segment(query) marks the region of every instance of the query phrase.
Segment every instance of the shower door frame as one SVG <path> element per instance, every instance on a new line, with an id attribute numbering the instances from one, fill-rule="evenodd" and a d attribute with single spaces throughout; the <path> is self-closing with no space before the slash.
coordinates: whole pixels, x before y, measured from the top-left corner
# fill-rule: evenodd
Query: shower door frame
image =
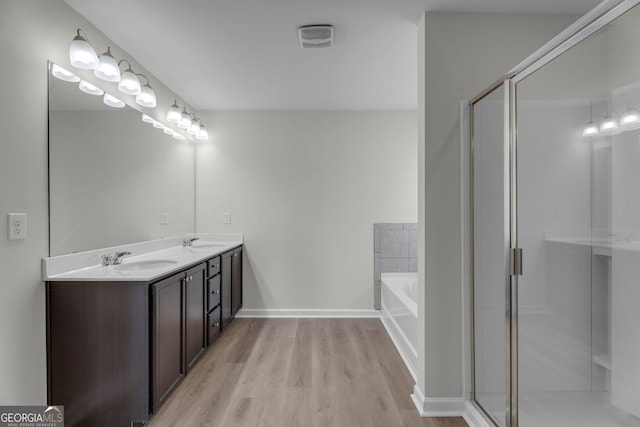
<path id="1" fill-rule="evenodd" d="M 509 258 L 510 270 L 505 278 L 505 382 L 506 408 L 505 427 L 519 427 L 518 412 L 519 408 L 518 367 L 518 276 L 522 274 L 521 249 L 518 245 L 517 182 L 517 84 L 599 30 L 639 4 L 640 0 L 605 0 L 509 72 L 469 101 L 469 125 L 470 129 L 469 148 L 469 178 L 470 242 L 469 246 L 470 296 L 470 321 L 471 403 L 483 416 L 486 422 L 493 425 L 493 420 L 489 414 L 476 399 L 475 367 L 475 310 L 474 241 L 475 237 L 474 222 L 474 109 L 475 105 L 501 86 L 504 91 L 504 122 L 505 166 L 507 168 L 504 197 L 509 198 L 505 202 L 508 206 L 508 216 L 505 220 L 505 229 L 508 222 Z"/>

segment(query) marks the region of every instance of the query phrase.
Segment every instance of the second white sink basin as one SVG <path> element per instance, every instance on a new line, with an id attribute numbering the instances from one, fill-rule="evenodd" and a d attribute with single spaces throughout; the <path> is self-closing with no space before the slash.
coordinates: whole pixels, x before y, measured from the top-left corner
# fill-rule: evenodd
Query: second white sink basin
<path id="1" fill-rule="evenodd" d="M 167 267 L 174 264 L 178 264 L 176 260 L 166 259 L 152 259 L 150 260 L 144 260 L 125 262 L 121 264 L 113 266 L 114 269 L 122 271 L 136 271 L 153 269 L 158 268 Z"/>

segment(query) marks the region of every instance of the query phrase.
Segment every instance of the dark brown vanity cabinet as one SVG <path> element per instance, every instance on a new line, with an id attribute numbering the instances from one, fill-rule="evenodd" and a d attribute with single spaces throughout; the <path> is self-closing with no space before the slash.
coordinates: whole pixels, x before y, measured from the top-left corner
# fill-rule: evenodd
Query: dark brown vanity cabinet
<path id="1" fill-rule="evenodd" d="M 202 355 L 206 347 L 205 322 L 205 280 L 206 264 L 203 263 L 183 272 L 160 281 L 152 285 L 153 316 L 152 323 L 152 400 L 154 413 L 160 407 Z"/>
<path id="2" fill-rule="evenodd" d="M 222 312 L 226 313 L 228 323 L 241 303 L 241 283 L 235 284 L 234 280 L 242 280 L 241 272 L 233 272 L 240 268 L 233 255 L 241 248 L 236 249 L 155 281 L 52 281 L 46 283 L 47 299 L 47 402 L 52 405 L 65 405 L 65 425 L 69 427 L 129 427 L 134 423 L 144 423 L 155 413 L 203 355 L 208 345 L 212 345 L 222 330 Z"/>
<path id="3" fill-rule="evenodd" d="M 242 306 L 242 259 L 243 251 L 242 246 L 238 248 L 234 249 L 232 257 L 231 276 L 231 306 L 232 316 L 236 315 Z"/>
<path id="4" fill-rule="evenodd" d="M 221 333 L 221 309 L 220 305 L 221 301 L 221 257 L 219 256 L 210 260 L 208 263 L 207 296 L 207 339 L 208 345 L 212 345 Z"/>
<path id="5" fill-rule="evenodd" d="M 229 251 L 221 255 L 221 325 L 223 329 L 233 317 L 232 308 L 232 265 L 233 251 Z"/>

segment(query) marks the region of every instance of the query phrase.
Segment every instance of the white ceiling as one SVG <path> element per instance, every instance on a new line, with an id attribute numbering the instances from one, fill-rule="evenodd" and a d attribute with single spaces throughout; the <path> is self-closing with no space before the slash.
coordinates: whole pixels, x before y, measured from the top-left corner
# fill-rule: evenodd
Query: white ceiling
<path id="1" fill-rule="evenodd" d="M 69 4 L 192 106 L 200 110 L 223 109 L 415 109 L 417 104 L 417 42 L 416 25 L 424 11 L 451 11 L 521 13 L 584 13 L 598 4 L 600 0 L 64 0 Z M 297 26 L 328 23 L 335 27 L 335 45 L 326 49 L 301 49 L 297 39 Z"/>

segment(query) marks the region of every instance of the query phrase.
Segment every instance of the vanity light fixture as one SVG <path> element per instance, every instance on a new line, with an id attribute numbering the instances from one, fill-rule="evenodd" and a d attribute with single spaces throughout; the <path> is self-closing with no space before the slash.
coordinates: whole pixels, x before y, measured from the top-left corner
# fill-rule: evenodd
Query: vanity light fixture
<path id="1" fill-rule="evenodd" d="M 177 125 L 180 128 L 184 129 L 188 129 L 191 125 L 191 118 L 190 113 L 187 112 L 186 107 L 183 107 L 183 112 L 182 110 L 181 118 Z"/>
<path id="2" fill-rule="evenodd" d="M 107 105 L 116 108 L 123 108 L 125 107 L 125 103 L 116 97 L 105 92 L 104 94 L 103 103 Z"/>
<path id="3" fill-rule="evenodd" d="M 582 135 L 585 137 L 594 136 L 598 135 L 599 133 L 599 129 L 597 125 L 592 121 L 591 121 L 587 123 L 583 129 Z"/>
<path id="4" fill-rule="evenodd" d="M 103 53 L 99 58 L 99 65 L 95 68 L 94 73 L 95 76 L 103 80 L 110 82 L 119 82 L 121 78 L 120 70 L 118 64 L 110 51 L 110 47 L 108 47 L 106 52 Z"/>
<path id="5" fill-rule="evenodd" d="M 600 132 L 612 132 L 618 129 L 618 124 L 617 120 L 610 115 L 607 115 L 601 123 L 599 128 Z"/>
<path id="6" fill-rule="evenodd" d="M 156 121 L 153 122 L 153 127 L 159 129 L 163 130 L 167 127 L 165 125 L 160 122 Z"/>
<path id="7" fill-rule="evenodd" d="M 174 132 L 174 134 L 172 136 L 174 139 L 182 141 L 186 140 L 186 137 L 176 132 Z"/>
<path id="8" fill-rule="evenodd" d="M 176 123 L 179 128 L 186 129 L 188 134 L 194 136 L 199 140 L 204 140 L 208 139 L 208 134 L 201 119 L 197 117 L 194 113 L 188 112 L 184 106 L 181 111 L 176 99 L 174 102 L 169 108 L 167 112 L 167 122 Z M 176 133 L 185 139 L 184 135 L 183 135 Z M 175 138 L 182 140 L 180 137 Z"/>
<path id="9" fill-rule="evenodd" d="M 142 121 L 146 123 L 152 124 L 155 123 L 155 120 L 151 117 L 143 113 L 142 116 Z"/>
<path id="10" fill-rule="evenodd" d="M 174 100 L 174 104 L 171 106 L 167 112 L 167 120 L 170 122 L 174 123 L 178 123 L 181 119 L 181 114 L 179 106 L 177 104 L 177 100 Z"/>
<path id="11" fill-rule="evenodd" d="M 80 80 L 79 87 L 80 90 L 88 94 L 98 96 L 102 96 L 104 93 L 104 91 L 97 87 L 83 80 Z"/>
<path id="12" fill-rule="evenodd" d="M 69 82 L 79 82 L 80 78 L 74 74 L 54 63 L 51 70 L 52 75 L 57 78 L 64 81 Z"/>
<path id="13" fill-rule="evenodd" d="M 72 42 L 69 52 L 71 65 L 77 68 L 82 69 L 92 70 L 98 67 L 100 61 L 94 49 L 88 41 L 85 33 L 81 29 L 77 29 L 77 33 Z"/>
<path id="14" fill-rule="evenodd" d="M 137 74 L 137 76 L 143 77 L 146 79 L 146 83 L 141 88 L 141 93 L 136 96 L 136 103 L 144 107 L 151 108 L 155 108 L 157 104 L 155 92 L 153 90 L 150 85 L 149 79 L 143 74 Z"/>
<path id="15" fill-rule="evenodd" d="M 640 122 L 640 113 L 637 109 L 633 108 L 628 108 L 622 116 L 620 120 L 620 125 L 623 126 L 629 126 L 637 123 Z"/>
<path id="16" fill-rule="evenodd" d="M 124 59 L 118 62 L 118 66 L 123 62 L 127 62 L 128 68 L 121 74 L 121 78 L 118 84 L 118 89 L 123 93 L 130 95 L 137 95 L 141 94 L 141 85 L 136 73 L 134 73 L 128 60 Z"/>
<path id="17" fill-rule="evenodd" d="M 163 129 L 163 133 L 173 136 L 175 133 L 176 132 L 171 129 L 166 127 Z"/>
<path id="18" fill-rule="evenodd" d="M 207 140 L 209 136 L 204 124 L 201 124 L 200 127 L 198 134 L 196 135 L 196 139 L 201 140 Z"/>

